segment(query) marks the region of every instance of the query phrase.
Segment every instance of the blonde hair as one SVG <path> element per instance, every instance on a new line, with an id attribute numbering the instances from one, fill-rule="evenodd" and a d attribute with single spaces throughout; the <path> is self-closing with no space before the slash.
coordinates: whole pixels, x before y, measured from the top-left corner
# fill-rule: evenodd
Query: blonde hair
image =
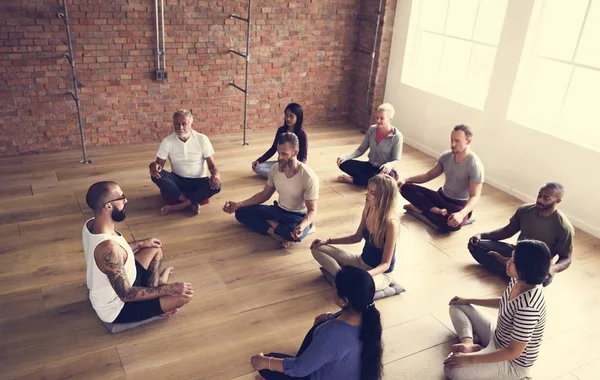
<path id="1" fill-rule="evenodd" d="M 394 118 L 395 112 L 394 107 L 389 103 L 384 103 L 379 106 L 377 110 L 387 112 L 388 116 L 389 116 L 390 120 Z"/>
<path id="2" fill-rule="evenodd" d="M 193 116 L 191 112 L 191 111 L 184 109 L 178 109 L 173 115 L 173 120 L 178 116 L 184 116 L 190 120 L 190 122 L 193 122 Z"/>
<path id="3" fill-rule="evenodd" d="M 369 179 L 368 186 L 372 184 L 375 186 L 375 204 L 372 210 L 375 212 L 373 230 L 370 232 L 373 238 L 373 244 L 377 247 L 383 249 L 385 242 L 387 227 L 390 219 L 396 218 L 396 212 L 399 199 L 397 184 L 390 176 L 383 174 L 379 174 Z"/>

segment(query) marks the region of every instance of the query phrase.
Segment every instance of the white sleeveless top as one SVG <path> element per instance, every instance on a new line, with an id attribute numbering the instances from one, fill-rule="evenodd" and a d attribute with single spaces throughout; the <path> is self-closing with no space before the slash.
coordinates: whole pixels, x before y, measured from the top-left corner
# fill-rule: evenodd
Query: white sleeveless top
<path id="1" fill-rule="evenodd" d="M 95 219 L 91 218 L 83 225 L 82 235 L 83 245 L 87 268 L 87 286 L 89 290 L 90 301 L 98 316 L 104 322 L 111 323 L 116 319 L 124 305 L 124 303 L 117 295 L 109 281 L 107 275 L 102 272 L 97 266 L 94 255 L 94 251 L 97 245 L 107 240 L 113 240 L 123 248 L 127 253 L 127 257 L 124 264 L 124 271 L 130 284 L 134 283 L 137 274 L 134 255 L 133 251 L 123 236 L 117 231 L 118 235 L 104 234 L 94 234 L 89 231 L 88 224 Z"/>

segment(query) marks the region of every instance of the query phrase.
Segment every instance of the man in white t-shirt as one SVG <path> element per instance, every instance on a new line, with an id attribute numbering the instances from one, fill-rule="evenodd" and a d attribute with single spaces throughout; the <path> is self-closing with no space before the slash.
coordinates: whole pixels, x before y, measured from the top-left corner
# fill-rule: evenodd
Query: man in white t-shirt
<path id="1" fill-rule="evenodd" d="M 299 149 L 299 142 L 297 136 L 292 133 L 284 133 L 279 137 L 277 149 L 279 162 L 272 166 L 269 172 L 267 183 L 262 191 L 243 201 L 239 202 L 227 201 L 224 206 L 223 210 L 228 213 L 235 213 L 236 220 L 257 232 L 263 234 L 268 234 L 282 243 L 283 248 L 289 247 L 292 242 L 300 242 L 308 233 L 316 217 L 319 191 L 319 180 L 315 173 L 308 166 L 297 160 Z M 276 190 L 279 194 L 279 200 L 268 206 L 262 204 L 271 198 Z"/>
<path id="2" fill-rule="evenodd" d="M 152 181 L 158 186 L 167 204 L 161 208 L 161 214 L 165 215 L 171 212 L 182 210 L 189 207 L 198 215 L 200 206 L 207 203 L 209 198 L 221 191 L 221 179 L 214 160 L 214 150 L 207 136 L 192 130 L 193 117 L 190 111 L 181 109 L 175 112 L 173 116 L 173 125 L 174 133 L 163 139 L 158 150 L 156 161 L 150 163 L 149 167 Z M 163 169 L 168 159 L 171 165 L 172 173 Z M 211 175 L 209 179 L 206 168 L 207 164 Z"/>

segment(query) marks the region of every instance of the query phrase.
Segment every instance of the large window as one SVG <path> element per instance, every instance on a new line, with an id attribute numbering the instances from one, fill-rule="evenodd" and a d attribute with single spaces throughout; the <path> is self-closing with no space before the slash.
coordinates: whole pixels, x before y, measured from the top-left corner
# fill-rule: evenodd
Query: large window
<path id="1" fill-rule="evenodd" d="M 577 143 L 596 148 L 600 148 L 600 0 L 537 0 L 535 3 L 509 109 L 508 118 L 523 125 L 543 131 Z"/>
<path id="2" fill-rule="evenodd" d="M 508 0 L 413 0 L 402 77 L 403 83 L 482 110 L 487 97 L 488 89 Z"/>

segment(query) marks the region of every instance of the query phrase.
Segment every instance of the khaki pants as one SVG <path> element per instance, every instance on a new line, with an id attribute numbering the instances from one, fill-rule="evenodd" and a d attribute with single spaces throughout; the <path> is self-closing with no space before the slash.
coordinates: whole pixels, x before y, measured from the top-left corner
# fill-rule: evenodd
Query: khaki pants
<path id="1" fill-rule="evenodd" d="M 317 248 L 312 249 L 311 251 L 316 261 L 328 272 L 334 276 L 340 270 L 342 266 L 354 266 L 368 271 L 374 268 L 366 264 L 358 254 L 352 253 L 331 245 L 322 245 Z M 373 277 L 375 284 L 376 291 L 378 291 L 388 287 L 393 280 L 391 273 L 383 273 Z"/>

